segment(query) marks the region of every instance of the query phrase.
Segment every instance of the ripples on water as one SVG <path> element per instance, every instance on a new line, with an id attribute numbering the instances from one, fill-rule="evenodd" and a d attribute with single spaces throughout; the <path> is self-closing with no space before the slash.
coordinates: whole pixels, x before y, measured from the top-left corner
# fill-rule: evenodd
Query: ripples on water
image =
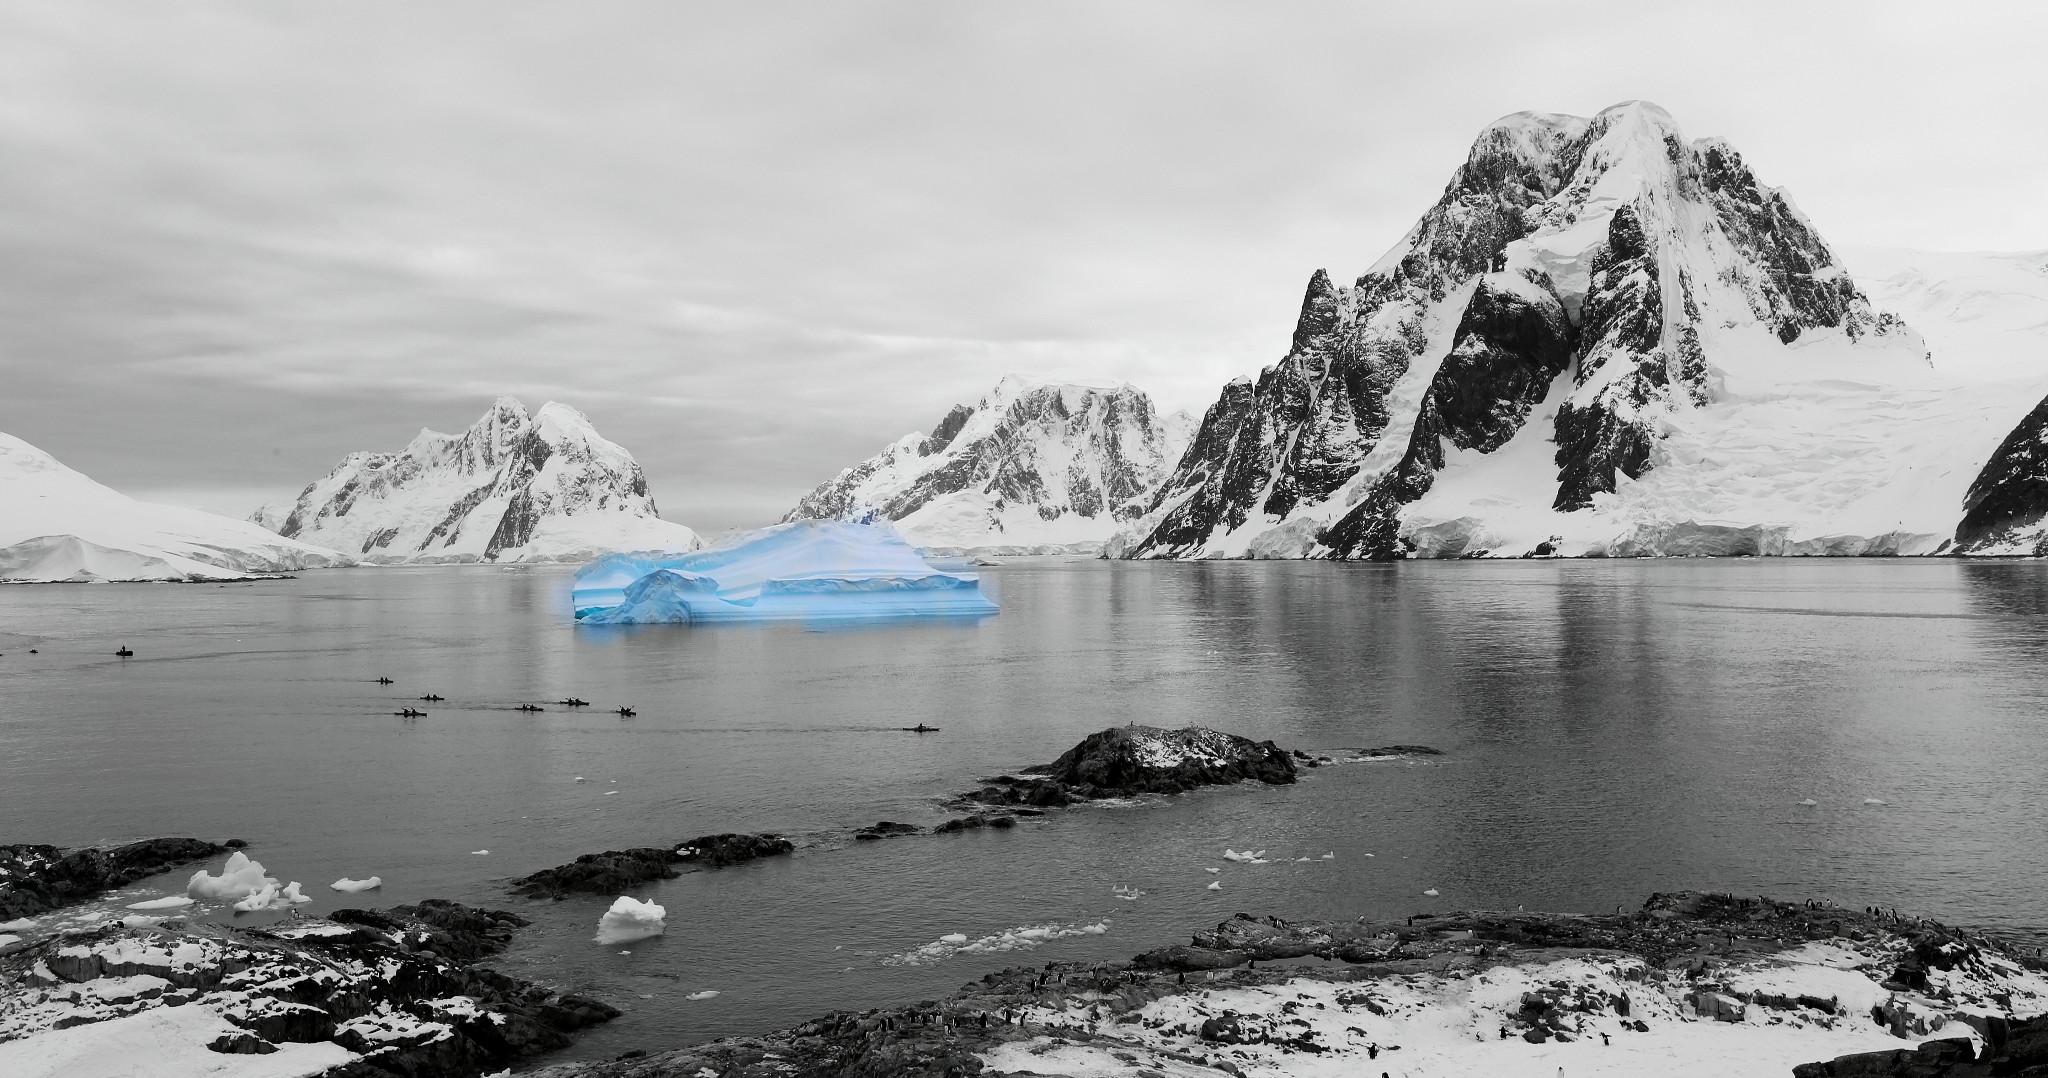
<path id="1" fill-rule="evenodd" d="M 2048 743 L 2041 735 L 2048 566 L 2031 562 L 1745 560 L 1399 564 L 1019 562 L 990 571 L 1004 613 L 977 623 L 808 630 L 797 625 L 578 631 L 568 618 L 565 569 L 464 567 L 334 571 L 247 586 L 43 586 L 0 589 L 0 840 L 78 844 L 163 834 L 248 838 L 270 871 L 320 894 L 311 912 L 440 896 L 519 909 L 535 919 L 504 965 L 608 997 L 630 1012 L 571 1051 L 594 1057 L 771 1027 L 832 1009 L 935 996 L 1006 964 L 1131 955 L 1242 911 L 1297 916 L 1395 916 L 1430 908 L 1604 909 L 1678 886 L 1883 904 L 2041 939 L 2048 844 L 2037 821 Z M 537 904 L 505 897 L 500 880 L 594 851 L 729 830 L 824 832 L 885 819 L 936 822 L 935 798 L 988 774 L 1050 759 L 1090 731 L 1128 722 L 1196 723 L 1312 749 L 1422 741 L 1449 750 L 1442 760 L 1325 766 L 1294 787 L 1207 791 L 1165 803 L 1061 812 L 1011 831 L 854 844 L 822 833 L 798 856 L 668 881 L 641 892 L 669 908 L 667 936 L 609 948 L 591 942 L 606 897 Z M 932 947 L 946 937 L 1021 939 L 1023 926 L 1092 927 L 1003 948 Z M 376 874 L 383 891 L 336 896 L 327 882 Z M 1271 865 L 1231 864 L 1223 848 L 1268 849 Z M 946 955 L 928 963 L 884 962 L 911 952 Z"/>

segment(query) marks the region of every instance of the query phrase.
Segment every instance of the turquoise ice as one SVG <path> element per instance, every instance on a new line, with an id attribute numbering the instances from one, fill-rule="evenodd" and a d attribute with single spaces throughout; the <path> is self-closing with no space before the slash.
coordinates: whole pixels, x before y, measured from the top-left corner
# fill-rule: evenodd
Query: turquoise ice
<path id="1" fill-rule="evenodd" d="M 640 624 L 780 620 L 817 620 L 994 614 L 998 606 L 982 593 L 978 574 L 940 569 L 929 562 L 887 522 L 801 521 L 755 531 L 704 550 L 678 555 L 609 554 L 579 569 L 573 593 L 575 616 L 583 624 Z"/>

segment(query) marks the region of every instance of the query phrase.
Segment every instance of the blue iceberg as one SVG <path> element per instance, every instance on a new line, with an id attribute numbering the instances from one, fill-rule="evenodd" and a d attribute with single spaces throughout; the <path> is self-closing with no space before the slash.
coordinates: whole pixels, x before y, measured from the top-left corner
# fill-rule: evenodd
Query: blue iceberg
<path id="1" fill-rule="evenodd" d="M 981 592 L 978 574 L 940 569 L 926 560 L 886 521 L 800 521 L 759 530 L 707 549 L 680 555 L 610 554 L 579 569 L 573 591 L 574 615 L 583 624 L 686 624 L 733 621 L 851 619 L 990 614 L 997 606 Z"/>

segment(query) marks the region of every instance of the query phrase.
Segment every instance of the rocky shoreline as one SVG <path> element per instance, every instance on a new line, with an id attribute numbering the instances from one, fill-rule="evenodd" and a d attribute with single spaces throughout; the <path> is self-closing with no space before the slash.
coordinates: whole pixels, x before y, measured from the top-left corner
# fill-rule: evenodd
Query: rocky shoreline
<path id="1" fill-rule="evenodd" d="M 1396 921 L 1292 922 L 1241 915 L 1191 939 L 1123 962 L 1047 964 L 992 973 L 946 999 L 824 1016 L 789 1029 L 628 1059 L 562 1064 L 534 1072 L 547 1078 L 763 1078 L 770 1076 L 946 1078 L 1023 1074 L 1194 1078 L 1399 1073 L 1405 1076 L 1479 1074 L 1547 1076 L 1563 1066 L 1572 1074 L 1795 1074 L 1799 1077 L 2048 1074 L 2048 1024 L 2048 981 L 2039 955 L 1937 922 L 1825 905 L 1687 892 L 1654 895 L 1637 912 L 1616 914 L 1462 913 Z"/>
<path id="2" fill-rule="evenodd" d="M 794 843 L 775 833 L 747 834 L 723 833 L 703 836 L 668 847 L 641 847 L 583 855 L 567 864 L 537 872 L 513 881 L 511 888 L 514 894 L 559 900 L 571 893 L 617 894 L 640 884 L 680 876 L 679 866 L 693 865 L 705 868 L 718 868 L 793 852 Z"/>
<path id="3" fill-rule="evenodd" d="M 620 1013 L 599 1001 L 558 992 L 474 964 L 503 950 L 526 920 L 515 915 L 436 900 L 384 910 L 341 910 L 326 918 L 293 918 L 266 928 L 242 928 L 139 917 L 51 936 L 0 954 L 0 1074 L 62 1074 L 91 1069 L 92 1060 L 148 1060 L 153 1073 L 212 1073 L 233 1056 L 278 1056 L 273 1073 L 321 1074 L 329 1078 L 475 1076 L 569 1044 L 576 1032 Z"/>
<path id="4" fill-rule="evenodd" d="M 100 893 L 121 887 L 188 863 L 224 854 L 247 845 L 235 840 L 220 844 L 192 838 L 154 838 L 109 848 L 84 848 L 67 851 L 51 845 L 23 844 L 0 846 L 0 922 L 35 916 L 97 897 Z"/>

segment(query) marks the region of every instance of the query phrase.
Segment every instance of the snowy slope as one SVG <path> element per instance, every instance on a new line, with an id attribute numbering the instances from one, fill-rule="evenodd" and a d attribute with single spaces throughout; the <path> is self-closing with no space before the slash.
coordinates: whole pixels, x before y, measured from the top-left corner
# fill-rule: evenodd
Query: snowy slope
<path id="1" fill-rule="evenodd" d="M 1844 245 L 1841 252 L 1856 281 L 1878 308 L 1899 315 L 1924 335 L 1938 370 L 1964 380 L 2009 380 L 2048 376 L 2048 251 L 2014 252 L 1937 252 Z"/>
<path id="2" fill-rule="evenodd" d="M 973 406 L 957 405 L 929 434 L 911 433 L 807 494 L 783 520 L 835 519 L 872 510 L 895 522 L 906 537 L 925 548 L 1019 553 L 1092 552 L 1129 518 L 1179 458 L 1193 422 L 1184 412 L 1160 417 L 1145 394 L 1127 385 L 1103 387 L 1037 382 L 1011 374 Z"/>
<path id="3" fill-rule="evenodd" d="M 659 519 L 639 465 L 625 449 L 602 438 L 576 409 L 552 401 L 530 416 L 518 400 L 501 396 L 489 412 L 462 435 L 423 431 L 400 453 L 353 453 L 328 475 L 308 486 L 291 507 L 265 506 L 251 518 L 283 535 L 343 549 L 370 564 L 584 560 L 611 551 L 689 551 L 701 545 L 691 529 Z"/>
<path id="4" fill-rule="evenodd" d="M 334 551 L 283 538 L 248 523 L 189 509 L 139 502 L 91 480 L 23 440 L 0 433 L 0 581 L 101 580 L 207 580 L 351 564 L 350 559 Z"/>
<path id="5" fill-rule="evenodd" d="M 1953 537 L 1965 492 L 2006 431 L 2048 390 L 2048 371 L 2013 385 L 1962 378 L 1962 361 L 1944 367 L 1914 328 L 1871 303 L 1842 262 L 1782 191 L 1764 186 L 1723 139 L 1687 140 L 1669 115 L 1650 103 L 1628 102 L 1589 118 L 1521 113 L 1486 128 L 1438 201 L 1399 244 L 1347 289 L 1313 276 L 1288 354 L 1254 381 L 1233 382 L 1210 410 L 1188 454 L 1141 521 L 1112 540 L 1111 554 L 1141 557 L 1335 557 L 1720 554 L 1931 553 Z M 2015 373 L 1980 364 L 1971 374 Z"/>

